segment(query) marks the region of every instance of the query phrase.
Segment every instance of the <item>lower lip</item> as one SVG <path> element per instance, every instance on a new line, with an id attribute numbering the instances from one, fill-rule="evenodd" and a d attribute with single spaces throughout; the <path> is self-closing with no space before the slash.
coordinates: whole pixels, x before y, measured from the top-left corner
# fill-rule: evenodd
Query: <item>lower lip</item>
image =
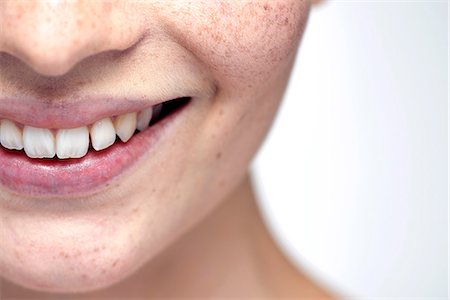
<path id="1" fill-rule="evenodd" d="M 23 152 L 8 150 L 0 147 L 0 183 L 15 194 L 41 197 L 64 196 L 77 196 L 92 193 L 106 186 L 120 175 L 137 165 L 141 158 L 154 147 L 161 138 L 166 135 L 174 120 L 190 104 L 186 104 L 147 129 L 135 135 L 126 144 L 119 141 L 107 149 L 97 152 L 91 149 L 87 155 L 80 159 L 59 160 L 39 159 L 28 158 Z"/>

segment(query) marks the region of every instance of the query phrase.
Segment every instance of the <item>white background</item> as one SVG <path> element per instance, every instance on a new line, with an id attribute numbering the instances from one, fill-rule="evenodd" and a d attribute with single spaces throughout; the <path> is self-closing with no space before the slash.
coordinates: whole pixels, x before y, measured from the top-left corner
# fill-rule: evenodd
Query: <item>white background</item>
<path id="1" fill-rule="evenodd" d="M 448 293 L 448 118 L 448 1 L 335 1 L 329 0 L 313 9 L 286 97 L 274 127 L 253 165 L 262 207 L 272 231 L 290 259 L 304 270 L 308 270 L 315 279 L 345 298 L 400 298 L 447 299 Z"/>

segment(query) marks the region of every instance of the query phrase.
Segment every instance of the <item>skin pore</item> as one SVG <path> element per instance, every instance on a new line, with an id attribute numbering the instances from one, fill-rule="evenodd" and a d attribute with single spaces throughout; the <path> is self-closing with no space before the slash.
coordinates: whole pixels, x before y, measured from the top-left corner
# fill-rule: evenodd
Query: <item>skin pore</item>
<path id="1" fill-rule="evenodd" d="M 0 107 L 3 97 L 39 103 L 50 108 L 66 109 L 80 100 L 103 95 L 114 98 L 158 97 L 170 91 L 189 94 L 193 99 L 170 131 L 160 138 L 155 149 L 143 157 L 139 165 L 101 189 L 81 195 L 46 197 L 22 196 L 0 185 L 0 273 L 2 277 L 0 295 L 1 299 L 103 299 L 187 297 L 196 298 L 327 298 L 327 294 L 289 263 L 274 244 L 261 219 L 252 189 L 248 166 L 268 131 L 283 95 L 309 13 L 310 2 L 298 0 L 266 0 L 224 1 L 201 0 L 91 1 L 56 1 L 3 0 L 0 4 L 0 90 Z"/>

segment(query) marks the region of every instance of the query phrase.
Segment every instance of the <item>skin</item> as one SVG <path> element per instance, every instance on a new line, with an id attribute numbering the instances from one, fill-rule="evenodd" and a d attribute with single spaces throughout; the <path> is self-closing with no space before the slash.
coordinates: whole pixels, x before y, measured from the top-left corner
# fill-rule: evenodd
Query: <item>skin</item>
<path id="1" fill-rule="evenodd" d="M 0 294 L 1 298 L 70 299 L 97 298 L 198 297 L 206 298 L 229 297 L 286 297 L 327 298 L 327 294 L 289 263 L 274 244 L 263 223 L 256 205 L 247 167 L 265 137 L 282 98 L 308 16 L 311 2 L 298 0 L 192 1 L 185 0 L 159 1 L 42 1 L 2 0 L 0 6 L 0 96 L 29 96 L 62 106 L 83 96 L 109 91 L 125 96 L 129 93 L 158 94 L 158 86 L 151 85 L 164 71 L 189 81 L 189 73 L 200 79 L 198 97 L 190 106 L 189 117 L 170 139 L 160 141 L 156 151 L 131 172 L 119 178 L 107 188 L 87 196 L 60 199 L 60 205 L 46 206 L 44 201 L 27 210 L 14 208 L 5 204 L 25 200 L 0 186 L 0 205 L 2 244 L 0 251 L 0 273 L 4 277 Z"/>

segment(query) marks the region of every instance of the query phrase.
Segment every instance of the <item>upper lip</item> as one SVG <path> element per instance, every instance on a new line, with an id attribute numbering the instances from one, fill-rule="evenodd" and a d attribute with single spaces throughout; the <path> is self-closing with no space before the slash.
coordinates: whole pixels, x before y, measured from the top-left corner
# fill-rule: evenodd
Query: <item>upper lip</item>
<path id="1" fill-rule="evenodd" d="M 74 102 L 56 101 L 47 102 L 40 99 L 12 98 L 6 98 L 0 99 L 0 119 L 6 119 L 14 121 L 20 124 L 41 128 L 52 128 L 56 129 L 67 128 L 74 128 L 89 125 L 105 117 L 109 117 L 123 114 L 129 112 L 136 112 L 165 101 L 182 96 L 174 95 L 166 98 L 152 99 L 141 96 L 121 98 L 109 96 L 84 97 Z"/>
<path id="2" fill-rule="evenodd" d="M 184 97 L 208 99 L 216 93 L 216 85 L 210 78 L 206 79 L 200 72 L 192 72 L 192 69 L 181 66 L 177 72 L 164 72 L 159 76 L 155 76 L 151 86 L 134 90 L 132 85 L 126 93 L 120 92 L 124 87 L 119 87 L 117 92 L 113 89 L 107 92 L 96 91 L 92 94 L 81 92 L 75 94 L 62 91 L 61 95 L 48 97 L 44 95 L 35 96 L 0 94 L 0 119 L 6 119 L 16 122 L 20 125 L 25 125 L 40 128 L 56 129 L 75 128 L 92 124 L 103 118 L 115 116 L 130 112 L 138 112 L 148 107 L 173 99 Z"/>

